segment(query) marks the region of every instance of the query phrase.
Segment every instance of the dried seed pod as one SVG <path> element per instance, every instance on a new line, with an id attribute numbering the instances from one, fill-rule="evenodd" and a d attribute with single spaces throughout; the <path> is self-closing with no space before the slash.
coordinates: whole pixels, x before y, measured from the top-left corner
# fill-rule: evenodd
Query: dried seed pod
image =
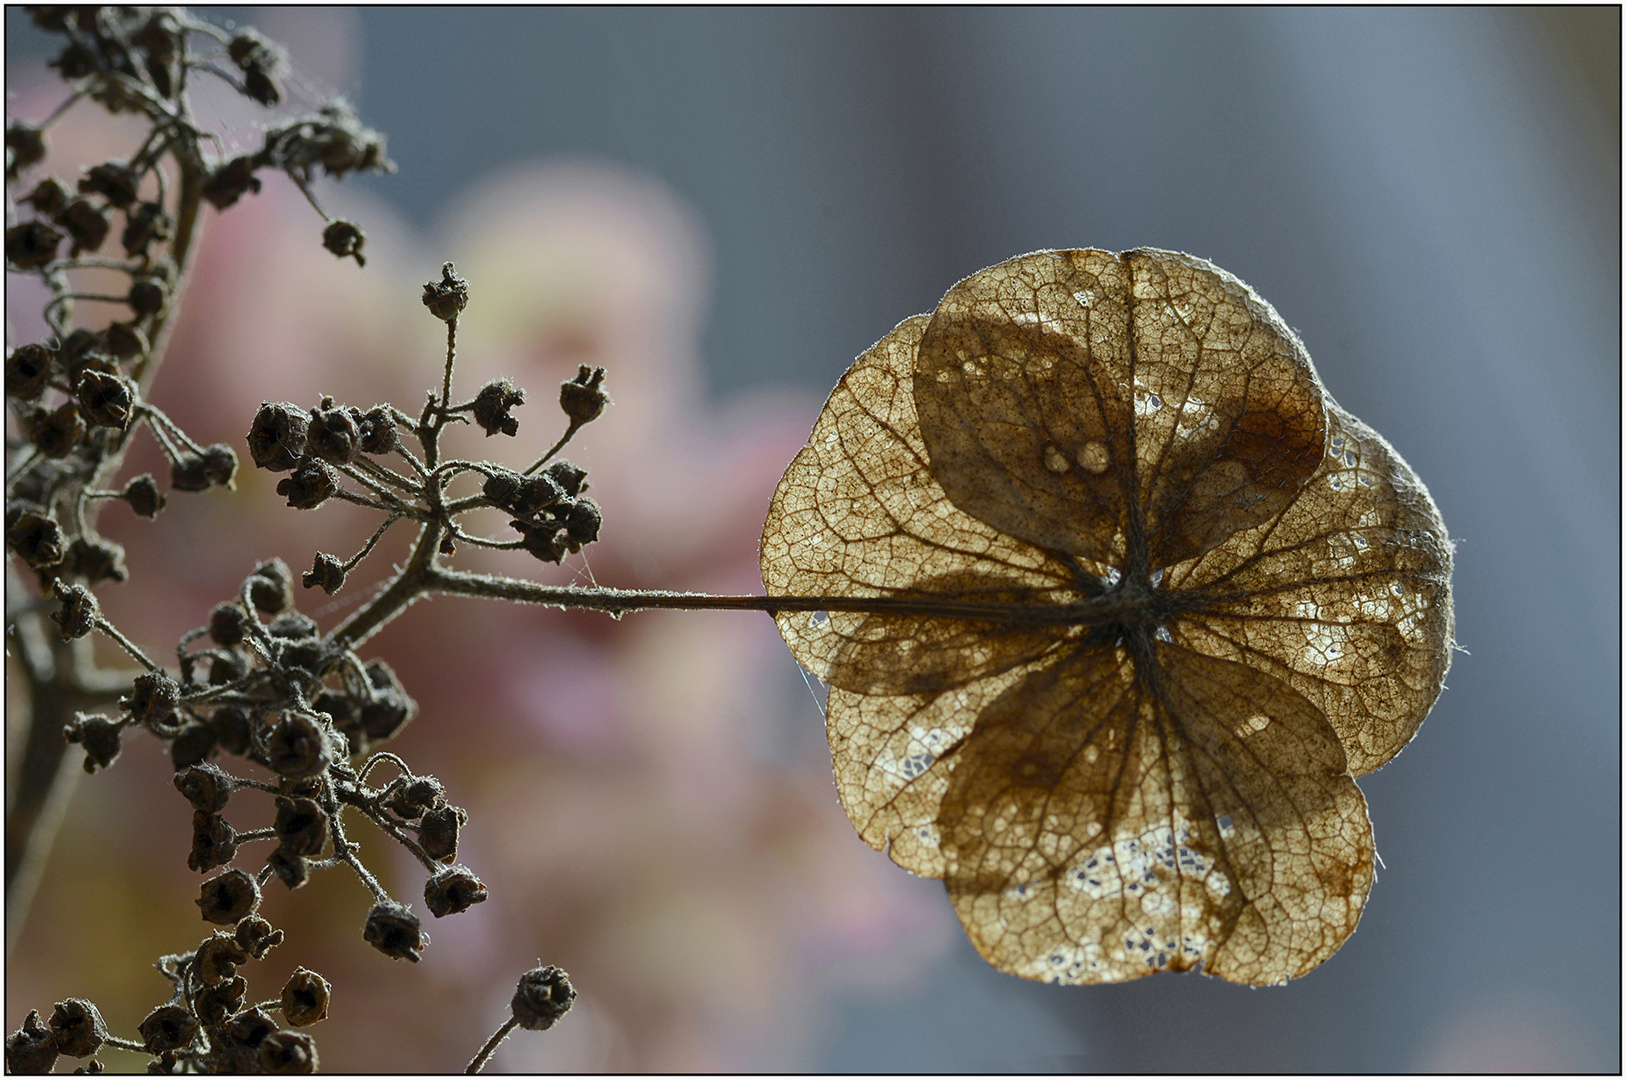
<path id="1" fill-rule="evenodd" d="M 47 385 L 53 366 L 54 354 L 48 347 L 37 343 L 30 343 L 8 351 L 4 371 L 5 394 L 24 400 L 37 397 Z"/>
<path id="2" fill-rule="evenodd" d="M 435 872 L 426 881 L 424 897 L 430 912 L 437 918 L 461 912 L 488 898 L 488 890 L 482 881 L 464 866 L 452 865 Z"/>
<path id="3" fill-rule="evenodd" d="M 234 935 L 224 932 L 217 932 L 202 943 L 196 953 L 195 971 L 206 986 L 216 986 L 235 977 L 237 965 L 246 962 L 249 958 L 247 951 L 236 941 Z"/>
<path id="4" fill-rule="evenodd" d="M 349 464 L 355 460 L 359 449 L 360 430 L 352 410 L 328 404 L 310 411 L 307 429 L 307 450 L 325 461 L 337 465 Z"/>
<path id="5" fill-rule="evenodd" d="M 310 869 L 308 859 L 280 846 L 273 850 L 266 862 L 276 876 L 290 891 L 301 887 L 309 881 Z"/>
<path id="6" fill-rule="evenodd" d="M 5 234 L 5 258 L 9 264 L 19 270 L 33 270 L 45 266 L 56 258 L 59 245 L 64 237 L 64 233 L 47 222 L 35 220 L 8 227 Z"/>
<path id="7" fill-rule="evenodd" d="M 263 402 L 257 412 L 247 436 L 247 440 L 251 455 L 257 466 L 275 472 L 287 471 L 295 467 L 306 452 L 308 420 L 304 411 L 288 402 Z"/>
<path id="8" fill-rule="evenodd" d="M 454 263 L 448 262 L 443 265 L 442 278 L 439 282 L 429 282 L 425 284 L 422 302 L 435 317 L 447 322 L 455 321 L 467 305 L 469 294 L 468 282 L 455 274 Z"/>
<path id="9" fill-rule="evenodd" d="M 366 237 L 358 224 L 343 220 L 335 220 L 324 229 L 323 238 L 323 246 L 338 257 L 353 257 L 359 266 L 365 266 L 365 258 L 362 252 Z"/>
<path id="10" fill-rule="evenodd" d="M 1355 777 L 1381 766 L 1412 737 L 1439 692 L 1449 659 L 1451 553 L 1444 526 L 1421 483 L 1382 438 L 1340 409 L 1323 388 L 1300 341 L 1267 303 L 1225 271 L 1184 254 L 1145 250 L 1040 252 L 1003 262 L 954 285 L 931 316 L 908 319 L 854 363 L 778 487 L 761 544 L 769 595 L 908 596 L 922 613 L 782 613 L 775 618 L 795 657 L 829 683 L 828 726 L 839 793 L 861 836 L 913 873 L 942 878 L 973 945 L 1000 970 L 1044 981 L 1093 984 L 1194 967 L 1237 983 L 1275 984 L 1311 971 L 1352 934 L 1374 877 L 1371 828 Z"/>
<path id="11" fill-rule="evenodd" d="M 235 783 L 228 774 L 213 764 L 199 763 L 175 774 L 173 784 L 199 814 L 217 814 L 228 802 Z"/>
<path id="12" fill-rule="evenodd" d="M 284 931 L 272 928 L 268 921 L 256 915 L 245 917 L 237 926 L 235 936 L 238 942 L 256 959 L 263 959 L 268 952 L 284 940 Z"/>
<path id="13" fill-rule="evenodd" d="M 129 481 L 121 496 L 138 516 L 150 519 L 155 518 L 167 501 L 167 497 L 159 490 L 155 480 L 150 474 L 143 474 Z"/>
<path id="14" fill-rule="evenodd" d="M 522 975 L 511 1003 L 512 1015 L 525 1030 L 548 1030 L 569 1011 L 576 997 L 568 976 L 562 969 L 549 965 L 531 969 Z"/>
<path id="15" fill-rule="evenodd" d="M 605 376 L 605 369 L 580 365 L 578 376 L 561 384 L 560 405 L 574 427 L 595 420 L 611 402 L 609 395 L 600 388 Z"/>
<path id="16" fill-rule="evenodd" d="M 134 382 L 126 377 L 87 368 L 80 375 L 74 388 L 82 414 L 89 423 L 121 430 L 128 428 L 137 394 Z"/>
<path id="17" fill-rule="evenodd" d="M 286 496 L 290 507 L 301 509 L 315 509 L 339 490 L 338 478 L 332 467 L 319 460 L 306 459 L 287 477 L 278 482 L 276 489 L 277 494 Z"/>
<path id="18" fill-rule="evenodd" d="M 431 858 L 439 860 L 448 860 L 456 857 L 459 830 L 467 821 L 467 812 L 461 808 L 448 805 L 442 805 L 423 814 L 420 826 L 419 843 Z"/>
<path id="19" fill-rule="evenodd" d="M 64 229 L 73 240 L 70 254 L 75 257 L 84 252 L 94 252 L 100 249 L 110 229 L 107 212 L 83 198 L 76 198 L 54 214 L 53 220 Z"/>
<path id="20" fill-rule="evenodd" d="M 364 939 L 375 948 L 394 959 L 406 959 L 416 964 L 427 941 L 421 930 L 421 922 L 408 906 L 387 898 L 377 902 L 370 910 L 364 928 Z"/>
<path id="21" fill-rule="evenodd" d="M 523 389 L 515 387 L 510 379 L 505 377 L 489 382 L 483 386 L 474 399 L 473 412 L 474 421 L 485 431 L 487 437 L 500 432 L 513 437 L 517 433 L 518 421 L 511 414 L 512 409 L 524 403 L 525 397 Z"/>
<path id="22" fill-rule="evenodd" d="M 26 510 L 17 515 L 16 519 L 8 523 L 6 534 L 7 545 L 30 565 L 39 568 L 49 567 L 61 562 L 65 554 L 65 538 L 60 526 L 53 518 L 32 510 Z"/>
<path id="23" fill-rule="evenodd" d="M 200 1028 L 198 1021 L 182 1007 L 175 1005 L 163 1005 L 152 1011 L 138 1026 L 146 1051 L 155 1055 L 184 1048 L 198 1035 Z"/>
<path id="24" fill-rule="evenodd" d="M 5 1063 L 7 1072 L 15 1074 L 45 1074 L 50 1073 L 59 1055 L 54 1035 L 41 1018 L 37 1010 L 30 1010 L 20 1029 L 7 1037 L 5 1045 Z"/>
<path id="25" fill-rule="evenodd" d="M 64 727 L 64 738 L 68 743 L 81 745 L 86 754 L 84 768 L 87 773 L 93 773 L 99 768 L 109 767 L 118 757 L 122 748 L 122 725 L 100 715 L 80 713 Z"/>
<path id="26" fill-rule="evenodd" d="M 275 1075 L 308 1075 L 316 1072 L 319 1064 L 316 1046 L 313 1038 L 305 1033 L 281 1030 L 270 1035 L 260 1043 L 258 1055 L 258 1064 L 265 1073 Z"/>
<path id="27" fill-rule="evenodd" d="M 104 1021 L 94 1004 L 82 999 L 71 998 L 56 1004 L 49 1025 L 60 1053 L 73 1057 L 89 1057 L 95 1054 L 108 1037 L 108 1031 Z"/>
<path id="28" fill-rule="evenodd" d="M 282 847 L 292 854 L 314 856 L 320 853 L 327 840 L 328 828 L 328 816 L 313 799 L 278 796 L 276 800 L 277 811 L 273 828 Z"/>
<path id="29" fill-rule="evenodd" d="M 292 589 L 292 572 L 281 558 L 276 558 L 257 565 L 248 582 L 250 599 L 259 612 L 274 615 L 292 608 L 294 601 Z"/>
<path id="30" fill-rule="evenodd" d="M 233 925 L 255 912 L 260 901 L 259 885 L 254 877 L 241 869 L 232 868 L 203 883 L 197 904 L 205 921 L 222 925 Z"/>
<path id="31" fill-rule="evenodd" d="M 331 986 L 321 975 L 300 966 L 293 973 L 283 987 L 281 995 L 282 1014 L 287 1023 L 295 1027 L 308 1026 L 327 1018 L 331 996 Z"/>
<path id="32" fill-rule="evenodd" d="M 238 845 L 235 831 L 232 826 L 217 814 L 199 811 L 194 813 L 194 834 L 192 847 L 188 857 L 188 867 L 194 871 L 203 872 L 228 863 L 235 857 Z"/>
<path id="33" fill-rule="evenodd" d="M 266 743 L 267 765 L 281 776 L 296 779 L 321 774 L 334 761 L 336 754 L 323 723 L 313 714 L 296 710 L 285 711 L 270 730 Z"/>
<path id="34" fill-rule="evenodd" d="M 302 582 L 305 588 L 321 587 L 329 596 L 335 593 L 344 585 L 346 572 L 341 561 L 334 556 L 320 552 L 315 555 L 312 570 L 302 574 Z"/>

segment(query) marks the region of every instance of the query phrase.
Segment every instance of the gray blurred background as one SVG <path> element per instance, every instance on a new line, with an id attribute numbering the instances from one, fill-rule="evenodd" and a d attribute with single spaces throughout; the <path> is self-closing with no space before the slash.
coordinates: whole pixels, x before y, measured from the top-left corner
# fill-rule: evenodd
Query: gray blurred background
<path id="1" fill-rule="evenodd" d="M 1620 1070 L 1620 9 L 454 9 L 209 9 L 288 43 L 297 65 L 352 97 L 365 121 L 387 134 L 399 175 L 360 181 L 423 227 L 492 169 L 540 159 L 592 157 L 664 185 L 710 234 L 711 274 L 702 348 L 711 398 L 724 402 L 775 385 L 817 400 L 857 354 L 906 315 L 929 310 L 953 280 L 1012 255 L 1046 246 L 1167 247 L 1207 257 L 1251 284 L 1299 331 L 1338 402 L 1386 435 L 1428 483 L 1456 540 L 1457 657 L 1445 692 L 1414 746 L 1363 783 L 1384 864 L 1358 933 L 1330 963 L 1290 987 L 1256 991 L 1201 977 L 1158 976 L 1123 986 L 1067 989 L 1026 984 L 988 969 L 963 942 L 911 987 L 830 998 L 800 1067 L 812 1070 L 1223 1071 Z M 8 62 L 38 46 L 8 6 Z"/>

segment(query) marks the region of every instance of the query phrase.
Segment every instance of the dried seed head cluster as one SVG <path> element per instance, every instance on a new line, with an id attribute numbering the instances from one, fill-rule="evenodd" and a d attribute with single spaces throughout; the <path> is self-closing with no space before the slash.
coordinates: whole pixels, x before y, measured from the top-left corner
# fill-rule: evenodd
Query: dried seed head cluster
<path id="1" fill-rule="evenodd" d="M 797 659 L 831 684 L 827 721 L 840 797 L 861 836 L 911 872 L 943 879 L 970 940 L 998 968 L 1030 979 L 1093 984 L 1194 967 L 1236 982 L 1269 984 L 1306 974 L 1352 934 L 1373 879 L 1373 834 L 1355 777 L 1381 766 L 1410 740 L 1441 689 L 1451 646 L 1451 545 L 1422 483 L 1381 437 L 1339 408 L 1322 387 L 1302 345 L 1268 304 L 1226 272 L 1190 255 L 1144 250 L 1039 252 L 1002 263 L 954 285 L 932 315 L 908 319 L 854 363 L 777 489 L 761 544 L 769 594 L 910 599 L 916 612 L 780 612 L 777 622 Z"/>

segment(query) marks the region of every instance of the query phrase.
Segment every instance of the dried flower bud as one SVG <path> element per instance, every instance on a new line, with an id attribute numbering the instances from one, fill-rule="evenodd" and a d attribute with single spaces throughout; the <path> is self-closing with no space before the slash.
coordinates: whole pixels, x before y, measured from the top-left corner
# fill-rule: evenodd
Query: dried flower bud
<path id="1" fill-rule="evenodd" d="M 454 858 L 456 854 L 459 829 L 467 822 L 467 812 L 459 807 L 444 805 L 426 812 L 422 817 L 419 834 L 419 843 L 431 858 L 443 861 Z"/>
<path id="2" fill-rule="evenodd" d="M 390 411 L 385 406 L 376 406 L 360 417 L 358 422 L 359 444 L 362 451 L 367 454 L 380 455 L 388 453 L 396 449 L 399 445 L 398 433 Z"/>
<path id="3" fill-rule="evenodd" d="M 144 1047 L 148 1053 L 155 1054 L 181 1049 L 191 1043 L 201 1029 L 198 1021 L 183 1008 L 176 1005 L 165 1005 L 153 1010 L 142 1022 L 138 1029 L 143 1039 Z"/>
<path id="4" fill-rule="evenodd" d="M 82 415 L 92 424 L 123 430 L 128 426 L 136 399 L 136 388 L 133 381 L 123 376 L 87 369 L 81 373 L 75 387 Z"/>
<path id="5" fill-rule="evenodd" d="M 109 161 L 90 168 L 78 183 L 78 190 L 84 194 L 99 194 L 105 197 L 111 205 L 122 209 L 130 206 L 137 198 L 139 179 L 134 169 L 127 162 Z"/>
<path id="6" fill-rule="evenodd" d="M 84 766 L 86 773 L 93 773 L 99 768 L 109 767 L 117 758 L 121 750 L 122 725 L 97 714 L 78 713 L 73 720 L 64 725 L 64 737 L 66 742 L 80 744 L 87 754 Z"/>
<path id="7" fill-rule="evenodd" d="M 328 831 L 328 816 L 313 799 L 276 796 L 277 811 L 273 829 L 283 848 L 291 853 L 306 856 L 318 856 L 326 842 Z"/>
<path id="8" fill-rule="evenodd" d="M 52 620 L 58 624 L 63 640 L 70 641 L 86 636 L 93 630 L 100 615 L 99 605 L 94 595 L 83 585 L 66 586 L 59 580 L 54 583 L 54 592 L 61 604 L 57 611 L 51 614 Z"/>
<path id="9" fill-rule="evenodd" d="M 70 254 L 75 257 L 86 251 L 94 252 L 100 249 L 110 229 L 107 212 L 83 198 L 76 198 L 55 213 L 53 220 L 65 229 L 73 241 Z"/>
<path id="10" fill-rule="evenodd" d="M 520 487 L 509 509 L 520 516 L 530 516 L 540 510 L 557 504 L 566 497 L 564 490 L 553 478 L 545 474 L 528 477 Z"/>
<path id="11" fill-rule="evenodd" d="M 407 905 L 386 898 L 377 902 L 370 911 L 364 929 L 364 939 L 375 948 L 392 958 L 409 960 L 416 963 L 427 940 L 422 933 L 420 921 Z"/>
<path id="12" fill-rule="evenodd" d="M 408 820 L 415 819 L 444 801 L 445 788 L 435 776 L 403 776 L 393 781 L 382 799 L 385 807 L 403 819 Z"/>
<path id="13" fill-rule="evenodd" d="M 359 266 L 365 266 L 365 257 L 361 254 L 366 239 L 363 231 L 357 224 L 343 220 L 335 220 L 326 227 L 323 234 L 323 246 L 338 257 L 353 257 Z"/>
<path id="14" fill-rule="evenodd" d="M 211 716 L 211 723 L 215 729 L 218 744 L 225 752 L 238 755 L 246 754 L 251 744 L 251 724 L 249 716 L 241 707 L 227 705 L 217 708 Z M 211 671 L 211 683 L 217 673 L 223 669 L 218 659 Z"/>
<path id="15" fill-rule="evenodd" d="M 224 444 L 213 444 L 198 454 L 188 454 L 175 460 L 172 465 L 172 489 L 191 492 L 207 490 L 216 486 L 233 487 L 237 462 L 235 452 Z"/>
<path id="16" fill-rule="evenodd" d="M 304 411 L 287 402 L 264 402 L 256 414 L 247 437 L 250 453 L 257 466 L 275 472 L 286 471 L 293 468 L 304 454 L 307 446 L 307 418 Z"/>
<path id="17" fill-rule="evenodd" d="M 216 748 L 216 733 L 211 723 L 195 721 L 184 726 L 171 742 L 170 749 L 173 767 L 183 769 L 205 762 Z"/>
<path id="18" fill-rule="evenodd" d="M 309 862 L 306 858 L 279 846 L 271 852 L 267 859 L 267 865 L 272 869 L 275 876 L 290 890 L 300 888 L 309 880 L 310 872 Z"/>
<path id="19" fill-rule="evenodd" d="M 7 125 L 4 140 L 8 153 L 5 174 L 8 179 L 16 176 L 23 170 L 43 160 L 47 152 L 47 143 L 43 129 L 21 120 L 15 120 Z"/>
<path id="20" fill-rule="evenodd" d="M 236 976 L 236 966 L 249 960 L 248 952 L 236 941 L 234 935 L 224 932 L 217 932 L 202 943 L 196 953 L 195 969 L 206 986 L 215 986 Z"/>
<path id="21" fill-rule="evenodd" d="M 70 382 L 75 382 L 87 366 L 108 372 L 116 371 L 116 365 L 112 363 L 111 358 L 103 357 L 99 360 L 93 360 L 90 355 L 99 353 L 105 341 L 105 334 L 81 327 L 74 330 L 62 341 L 57 351 L 58 362 L 68 374 Z"/>
<path id="22" fill-rule="evenodd" d="M 513 437 L 517 432 L 518 422 L 510 413 L 511 409 L 523 403 L 525 399 L 524 390 L 514 386 L 510 379 L 504 377 L 487 383 L 477 394 L 473 404 L 473 416 L 477 424 L 483 428 L 488 438 L 499 431 Z"/>
<path id="23" fill-rule="evenodd" d="M 597 540 L 602 522 L 602 513 L 595 501 L 587 497 L 582 497 L 573 504 L 565 520 L 566 530 L 571 542 L 573 551 L 584 545 Z"/>
<path id="24" fill-rule="evenodd" d="M 535 557 L 545 562 L 559 563 L 567 552 L 567 544 L 561 537 L 561 531 L 557 522 L 537 523 L 516 519 L 510 521 L 510 525 L 521 533 L 523 548 Z"/>
<path id="25" fill-rule="evenodd" d="M 260 891 L 256 879 L 244 870 L 233 868 L 203 883 L 200 896 L 195 902 L 199 906 L 203 920 L 225 926 L 235 924 L 255 911 L 260 901 Z"/>
<path id="26" fill-rule="evenodd" d="M 120 497 L 128 503 L 134 513 L 141 517 L 150 519 L 155 518 L 167 502 L 167 498 L 159 489 L 154 478 L 149 474 L 143 474 L 129 481 Z"/>
<path id="27" fill-rule="evenodd" d="M 213 608 L 209 617 L 208 630 L 211 637 L 217 644 L 227 647 L 236 646 L 243 641 L 252 618 L 240 605 L 234 602 L 222 602 Z"/>
<path id="28" fill-rule="evenodd" d="M 89 583 L 93 584 L 108 580 L 123 583 L 128 577 L 123 546 L 101 537 L 81 537 L 71 544 L 65 556 L 65 564 L 68 571 L 81 576 Z"/>
<path id="29" fill-rule="evenodd" d="M 150 278 L 134 281 L 127 295 L 127 302 L 131 310 L 139 316 L 154 316 L 163 311 L 168 299 L 168 289 L 162 281 Z"/>
<path id="30" fill-rule="evenodd" d="M 611 401 L 610 396 L 600 388 L 606 374 L 604 367 L 592 368 L 586 365 L 580 365 L 578 374 L 574 379 L 562 382 L 560 392 L 560 406 L 570 419 L 572 427 L 580 426 L 597 418 Z"/>
<path id="31" fill-rule="evenodd" d="M 511 1003 L 511 1011 L 520 1026 L 528 1030 L 547 1030 L 570 1010 L 576 995 L 567 975 L 562 969 L 552 966 L 544 966 L 529 970 L 522 975 Z"/>
<path id="32" fill-rule="evenodd" d="M 65 539 L 61 528 L 54 519 L 34 511 L 25 511 L 19 515 L 15 521 L 8 524 L 6 535 L 7 545 L 30 565 L 39 568 L 51 566 L 61 562 L 65 553 Z"/>
<path id="33" fill-rule="evenodd" d="M 268 952 L 284 940 L 284 932 L 273 928 L 266 919 L 253 914 L 239 922 L 235 934 L 236 940 L 256 959 L 263 959 Z"/>
<path id="34" fill-rule="evenodd" d="M 317 775 L 325 771 L 337 756 L 324 725 L 315 715 L 300 711 L 290 710 L 283 713 L 272 729 L 267 740 L 267 764 L 282 777 L 299 778 Z"/>
<path id="35" fill-rule="evenodd" d="M 197 813 L 206 815 L 217 814 L 228 802 L 232 791 L 236 785 L 232 778 L 217 766 L 209 763 L 201 763 L 188 767 L 185 771 L 177 772 L 173 779 L 174 786 L 193 807 Z"/>
<path id="36" fill-rule="evenodd" d="M 218 1025 L 242 1008 L 246 997 L 247 986 L 246 979 L 239 975 L 208 988 L 195 995 L 193 1000 L 197 1016 L 204 1024 L 212 1026 Z"/>
<path id="37" fill-rule="evenodd" d="M 84 422 L 75 403 L 70 401 L 49 412 L 42 410 L 34 414 L 31 435 L 33 442 L 48 458 L 63 458 L 84 440 L 86 428 Z"/>
<path id="38" fill-rule="evenodd" d="M 267 614 L 277 614 L 293 606 L 294 599 L 292 589 L 292 573 L 282 558 L 274 558 L 258 565 L 248 581 L 250 599 L 258 611 Z"/>
<path id="39" fill-rule="evenodd" d="M 135 677 L 132 693 L 118 702 L 128 711 L 136 723 L 147 724 L 164 718 L 176 708 L 180 698 L 180 686 L 162 670 L 144 673 Z"/>
<path id="40" fill-rule="evenodd" d="M 217 814 L 210 814 L 199 811 L 194 813 L 194 834 L 192 848 L 188 858 L 188 868 L 198 872 L 203 872 L 228 863 L 235 857 L 237 846 L 236 834 L 232 826 Z"/>
<path id="41" fill-rule="evenodd" d="M 446 322 L 454 322 L 467 305 L 469 295 L 468 282 L 455 274 L 454 263 L 446 262 L 442 269 L 442 279 L 438 282 L 425 283 L 422 301 L 434 316 Z"/>
<path id="42" fill-rule="evenodd" d="M 5 1047 L 5 1065 L 7 1073 L 20 1074 L 45 1074 L 51 1072 L 59 1054 L 54 1035 L 41 1019 L 37 1010 L 30 1010 L 21 1028 L 7 1037 Z"/>
<path id="43" fill-rule="evenodd" d="M 302 574 L 302 581 L 305 588 L 321 587 L 329 596 L 335 593 L 344 585 L 346 572 L 342 562 L 334 556 L 320 552 L 315 555 L 312 570 Z"/>
<path id="44" fill-rule="evenodd" d="M 367 665 L 366 672 L 371 690 L 371 698 L 361 703 L 359 714 L 360 727 L 372 742 L 380 742 L 394 737 L 416 716 L 417 703 L 407 692 L 396 674 L 388 664 L 380 660 L 373 660 Z"/>
<path id="45" fill-rule="evenodd" d="M 587 472 L 566 459 L 560 459 L 542 471 L 542 475 L 549 477 L 570 497 L 575 497 L 588 486 L 584 484 Z"/>
<path id="46" fill-rule="evenodd" d="M 315 1043 L 311 1036 L 300 1032 L 280 1030 L 268 1036 L 260 1045 L 258 1063 L 265 1073 L 275 1075 L 308 1075 L 317 1072 L 319 1062 Z"/>
<path id="47" fill-rule="evenodd" d="M 225 209 L 233 205 L 247 192 L 258 194 L 262 186 L 261 181 L 253 175 L 258 164 L 253 156 L 242 155 L 214 169 L 205 183 L 203 193 L 205 198 L 219 209 Z"/>
<path id="48" fill-rule="evenodd" d="M 426 880 L 425 899 L 430 912 L 437 918 L 461 912 L 488 898 L 488 890 L 482 881 L 464 866 L 452 865 L 435 872 Z"/>
<path id="49" fill-rule="evenodd" d="M 306 459 L 287 477 L 277 483 L 276 492 L 287 497 L 289 507 L 301 509 L 313 509 L 319 506 L 339 490 L 338 478 L 331 466 L 319 460 Z"/>
<path id="50" fill-rule="evenodd" d="M 71 1057 L 88 1057 L 95 1054 L 108 1037 L 107 1027 L 95 1005 L 87 1000 L 71 998 L 56 1004 L 49 1024 L 60 1052 Z"/>
<path id="51" fill-rule="evenodd" d="M 5 235 L 5 256 L 8 263 L 19 270 L 31 270 L 40 268 L 54 260 L 64 233 L 50 224 L 39 220 L 32 220 L 7 228 Z"/>
<path id="52" fill-rule="evenodd" d="M 57 177 L 47 177 L 38 183 L 30 193 L 21 200 L 41 215 L 53 215 L 63 207 L 71 196 L 71 190 Z"/>
<path id="53" fill-rule="evenodd" d="M 274 75 L 256 64 L 245 69 L 244 76 L 244 86 L 246 95 L 263 106 L 270 107 L 277 105 L 282 99 L 282 93 Z"/>
<path id="54" fill-rule="evenodd" d="M 339 465 L 352 463 L 357 456 L 360 431 L 352 409 L 330 406 L 331 399 L 324 399 L 324 406 L 310 410 L 307 432 L 307 446 L 309 452 L 332 464 Z"/>
<path id="55" fill-rule="evenodd" d="M 272 620 L 267 631 L 274 637 L 289 640 L 302 640 L 318 637 L 318 626 L 314 619 L 298 611 L 287 611 Z"/>
<path id="56" fill-rule="evenodd" d="M 325 1019 L 328 1013 L 331 994 L 330 984 L 317 972 L 299 966 L 293 973 L 283 987 L 281 995 L 282 1014 L 287 1023 L 295 1027 L 305 1027 Z"/>
<path id="57" fill-rule="evenodd" d="M 276 1024 L 264 1010 L 255 1007 L 235 1016 L 224 1026 L 226 1038 L 236 1045 L 251 1048 L 258 1048 L 264 1040 L 279 1030 Z"/>
<path id="58" fill-rule="evenodd" d="M 121 360 L 127 360 L 146 354 L 150 351 L 150 344 L 144 332 L 132 323 L 116 321 L 108 325 L 104 332 L 104 345 L 110 355 Z"/>
<path id="59" fill-rule="evenodd" d="M 143 202 L 127 213 L 127 222 L 120 241 L 127 254 L 132 257 L 146 257 L 149 246 L 154 242 L 168 241 L 173 235 L 174 222 L 161 204 L 154 202 Z"/>
<path id="60" fill-rule="evenodd" d="M 47 385 L 52 369 L 54 354 L 47 346 L 33 342 L 7 352 L 4 373 L 5 394 L 25 400 L 36 397 Z"/>

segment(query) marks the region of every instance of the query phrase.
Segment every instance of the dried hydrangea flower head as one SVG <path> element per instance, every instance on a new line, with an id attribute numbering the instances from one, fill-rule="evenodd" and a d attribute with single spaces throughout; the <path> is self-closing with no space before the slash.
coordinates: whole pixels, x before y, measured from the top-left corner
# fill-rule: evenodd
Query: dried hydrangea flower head
<path id="1" fill-rule="evenodd" d="M 1145 249 L 1042 251 L 1009 260 L 956 283 L 931 315 L 906 319 L 848 370 L 777 489 L 762 540 L 763 574 L 769 595 L 872 599 L 869 611 L 779 612 L 777 624 L 796 658 L 829 684 L 828 731 L 840 797 L 861 837 L 910 871 L 942 879 L 972 943 L 1001 971 L 1045 981 L 1094 984 L 1195 967 L 1235 982 L 1276 985 L 1326 960 L 1353 932 L 1373 880 L 1373 832 L 1356 778 L 1384 764 L 1411 739 L 1442 687 L 1451 647 L 1450 547 L 1440 515 L 1420 481 L 1383 438 L 1338 407 L 1322 386 L 1302 344 L 1271 306 L 1233 276 L 1193 256 Z"/>

